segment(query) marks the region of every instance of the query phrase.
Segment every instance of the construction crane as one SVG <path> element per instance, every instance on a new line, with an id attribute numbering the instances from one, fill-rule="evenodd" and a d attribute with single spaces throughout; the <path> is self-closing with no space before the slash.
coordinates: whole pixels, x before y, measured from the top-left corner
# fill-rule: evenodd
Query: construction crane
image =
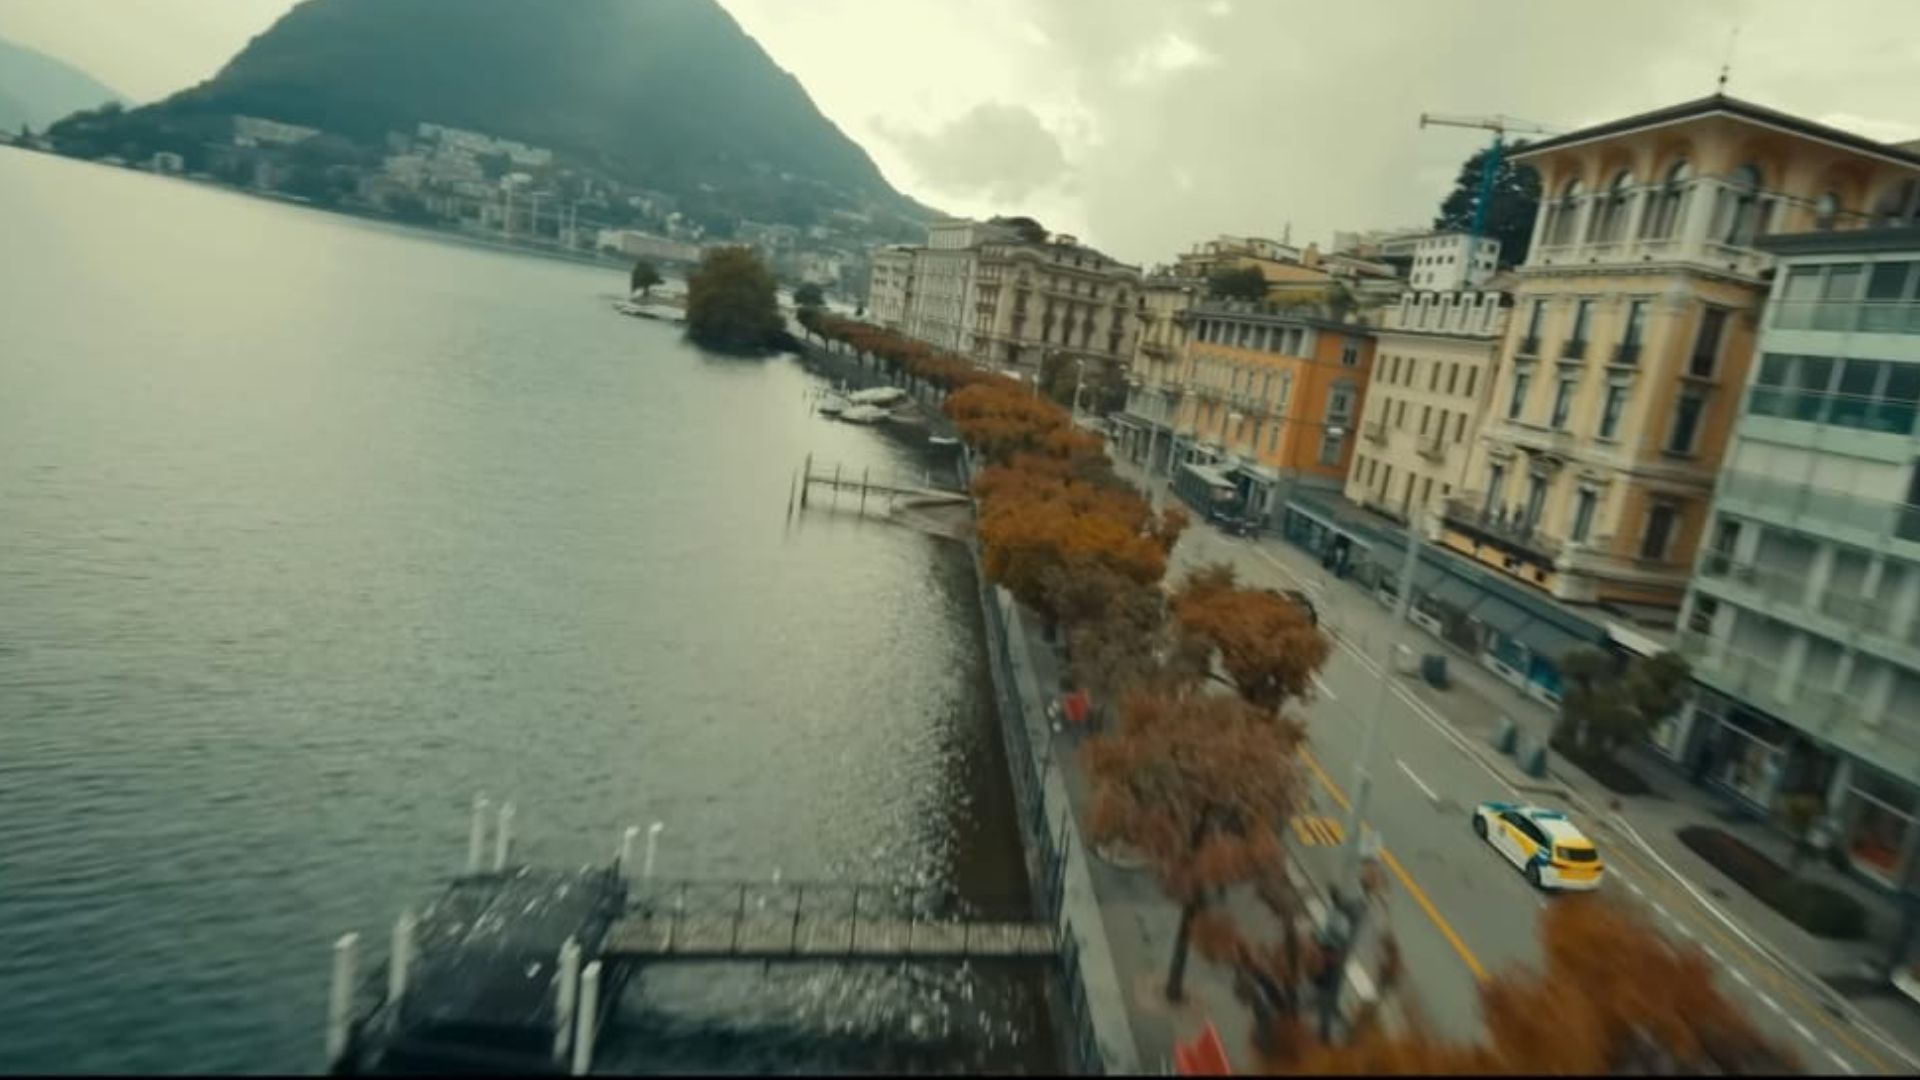
<path id="1" fill-rule="evenodd" d="M 1493 131 L 1494 137 L 1483 163 L 1481 182 L 1469 235 L 1476 239 L 1482 235 L 1493 192 L 1493 184 L 1504 154 L 1506 136 L 1510 133 L 1553 135 L 1554 131 L 1544 126 L 1502 115 L 1480 116 L 1422 113 L 1420 117 L 1420 127 L 1441 126 L 1476 128 Z"/>

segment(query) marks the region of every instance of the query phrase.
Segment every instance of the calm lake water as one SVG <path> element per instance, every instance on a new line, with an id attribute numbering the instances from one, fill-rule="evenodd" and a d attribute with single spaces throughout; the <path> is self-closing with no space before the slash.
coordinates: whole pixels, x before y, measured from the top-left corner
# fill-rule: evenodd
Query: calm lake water
<path id="1" fill-rule="evenodd" d="M 174 181 L 0 148 L 0 1018 L 0 1071 L 308 1071 L 319 1068 L 330 943 L 351 928 L 379 955 L 393 916 L 460 867 L 472 795 L 516 801 L 521 855 L 555 866 L 605 859 L 625 824 L 663 820 L 662 877 L 927 880 L 984 899 L 1018 892 L 1021 872 L 964 553 L 906 529 L 816 511 L 787 526 L 789 479 L 804 455 L 878 470 L 921 468 L 919 447 L 808 415 L 803 395 L 823 382 L 791 359 L 745 362 L 702 355 L 668 327 L 611 312 L 623 273 L 482 249 Z M 630 986 L 599 1062 L 607 1070 L 1047 1069 L 1053 1060 L 1037 985 L 987 972 L 751 968 L 656 971 Z"/>

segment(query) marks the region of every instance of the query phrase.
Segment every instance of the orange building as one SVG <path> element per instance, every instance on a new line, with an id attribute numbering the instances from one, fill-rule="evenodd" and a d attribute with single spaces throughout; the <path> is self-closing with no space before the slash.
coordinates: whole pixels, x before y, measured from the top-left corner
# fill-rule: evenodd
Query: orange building
<path id="1" fill-rule="evenodd" d="M 1184 366 L 1172 388 L 1178 400 L 1165 431 L 1171 453 L 1167 459 L 1150 449 L 1149 460 L 1212 466 L 1238 489 L 1248 515 L 1263 520 L 1276 505 L 1279 486 L 1299 484 L 1338 492 L 1342 486 L 1353 455 L 1354 434 L 1373 361 L 1374 340 L 1366 327 L 1251 302 L 1203 301 L 1186 313 L 1189 333 Z"/>

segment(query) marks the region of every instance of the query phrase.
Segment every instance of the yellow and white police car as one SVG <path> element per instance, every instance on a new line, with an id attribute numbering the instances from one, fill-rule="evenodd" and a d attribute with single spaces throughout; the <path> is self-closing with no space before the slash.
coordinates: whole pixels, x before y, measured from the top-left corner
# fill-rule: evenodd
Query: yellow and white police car
<path id="1" fill-rule="evenodd" d="M 1595 846 L 1561 812 L 1536 806 L 1491 801 L 1478 804 L 1471 819 L 1474 832 L 1521 870 L 1529 882 L 1537 887 L 1570 890 L 1591 890 L 1598 887 L 1605 871 Z"/>

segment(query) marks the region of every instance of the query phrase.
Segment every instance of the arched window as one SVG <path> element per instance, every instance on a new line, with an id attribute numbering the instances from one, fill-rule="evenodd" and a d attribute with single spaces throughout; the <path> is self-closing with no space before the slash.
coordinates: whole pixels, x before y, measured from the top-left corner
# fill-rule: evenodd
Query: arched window
<path id="1" fill-rule="evenodd" d="M 1567 181 L 1553 207 L 1547 229 L 1548 245 L 1561 246 L 1568 244 L 1573 238 L 1573 232 L 1583 191 L 1580 179 L 1574 178 Z"/>
<path id="2" fill-rule="evenodd" d="M 1885 191 L 1875 205 L 1873 213 L 1874 225 L 1882 227 L 1898 226 L 1920 222 L 1920 180 L 1910 178 L 1904 182 Z"/>
<path id="3" fill-rule="evenodd" d="M 1836 225 L 1840 207 L 1839 199 L 1836 193 L 1828 191 L 1817 200 L 1815 208 L 1815 228 L 1819 230 L 1832 230 Z"/>
<path id="4" fill-rule="evenodd" d="M 1761 199 L 1761 175 L 1756 166 L 1747 163 L 1736 170 L 1729 179 L 1728 186 L 1722 193 L 1719 227 L 1715 231 L 1716 236 L 1726 244 L 1740 246 L 1750 245 L 1764 230 L 1766 211 L 1771 208 Z"/>
<path id="5" fill-rule="evenodd" d="M 1588 237 L 1588 242 L 1609 243 L 1621 240 L 1625 229 L 1632 195 L 1632 177 L 1629 171 L 1621 170 L 1614 177 L 1596 207 Z"/>
<path id="6" fill-rule="evenodd" d="M 1656 192 L 1652 194 L 1653 202 L 1645 218 L 1642 233 L 1643 238 L 1655 240 L 1671 238 L 1675 235 L 1693 179 L 1689 162 L 1683 159 L 1670 167 Z"/>

